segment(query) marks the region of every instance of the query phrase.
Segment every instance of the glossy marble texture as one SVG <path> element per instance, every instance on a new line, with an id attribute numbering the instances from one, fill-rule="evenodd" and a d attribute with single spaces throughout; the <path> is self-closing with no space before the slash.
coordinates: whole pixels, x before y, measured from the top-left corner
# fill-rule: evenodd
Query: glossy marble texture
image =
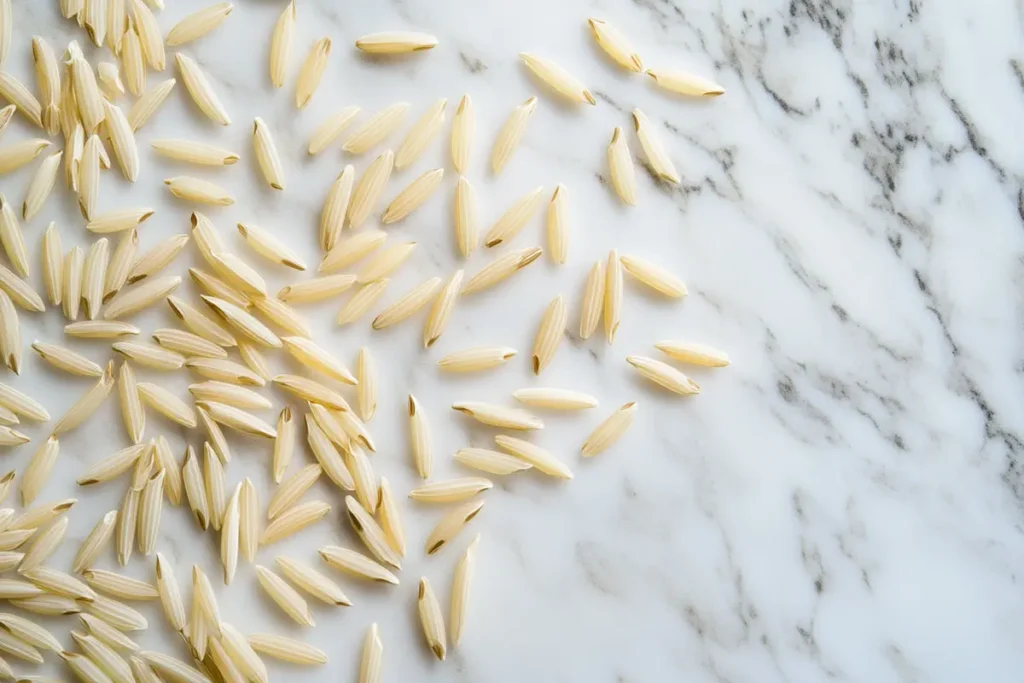
<path id="1" fill-rule="evenodd" d="M 478 130 L 468 177 L 478 189 L 483 231 L 517 198 L 536 186 L 568 188 L 572 232 L 567 264 L 556 267 L 547 256 L 501 286 L 459 302 L 444 336 L 428 351 L 421 346 L 423 314 L 381 333 L 369 329 L 370 316 L 339 330 L 332 321 L 341 299 L 303 308 L 320 342 L 349 363 L 368 344 L 380 368 L 380 406 L 370 426 L 379 448 L 372 462 L 400 497 L 410 546 L 398 587 L 368 586 L 332 572 L 354 604 L 346 609 L 314 605 L 315 629 L 292 625 L 258 588 L 253 568 L 243 562 L 231 587 L 214 580 L 223 618 L 246 632 L 275 632 L 305 639 L 329 652 L 330 664 L 307 671 L 269 662 L 273 680 L 355 681 L 363 633 L 376 620 L 385 646 L 383 681 L 812 682 L 1015 681 L 1024 662 L 1019 569 L 1024 559 L 1024 413 L 1020 412 L 1024 156 L 1013 132 L 1024 114 L 1019 7 L 1012 3 L 812 0 L 694 3 L 655 0 L 300 2 L 288 84 L 274 91 L 266 75 L 270 30 L 284 2 L 245 0 L 216 32 L 181 48 L 206 70 L 233 120 L 225 129 L 201 117 L 180 84 L 139 135 L 143 169 L 135 186 L 105 173 L 100 207 L 152 206 L 158 213 L 139 230 L 142 250 L 188 228 L 191 206 L 169 197 L 161 180 L 184 172 L 221 182 L 238 200 L 232 208 L 202 208 L 236 252 L 257 264 L 233 229 L 238 221 L 255 223 L 288 240 L 312 265 L 320 259 L 315 233 L 325 192 L 346 162 L 360 172 L 438 98 L 448 98 L 448 123 L 464 92 L 474 97 Z M 542 385 L 579 389 L 599 398 L 599 408 L 575 414 L 542 413 L 546 428 L 532 438 L 569 464 L 576 478 L 563 483 L 528 472 L 497 479 L 481 514 L 447 551 L 424 558 L 421 544 L 443 510 L 404 499 L 416 482 L 406 431 L 406 394 L 415 394 L 433 426 L 437 478 L 467 474 L 449 456 L 464 445 L 490 446 L 495 433 L 448 409 L 458 399 L 511 403 L 511 390 Z M 454 185 L 447 125 L 418 163 L 393 175 L 379 208 L 421 172 L 444 167 L 439 191 L 407 220 L 386 229 L 392 241 L 416 241 L 415 254 L 393 279 L 375 312 L 427 277 L 475 271 L 502 250 L 546 244 L 540 215 L 509 245 L 459 258 L 451 229 Z M 115 399 L 87 424 L 62 440 L 61 461 L 40 499 L 77 496 L 68 539 L 51 564 L 67 569 L 77 544 L 102 514 L 120 504 L 124 480 L 82 491 L 73 482 L 87 464 L 127 444 Z M 583 342 L 576 333 L 585 272 L 612 247 L 656 261 L 686 279 L 691 294 L 680 302 L 653 296 L 627 277 L 621 331 L 611 347 L 600 333 Z M 446 612 L 456 558 L 477 532 L 482 534 L 469 622 L 461 644 L 438 663 L 423 644 L 415 608 L 417 579 L 428 576 Z M 668 394 L 639 378 L 624 360 L 667 338 L 697 339 L 729 351 L 730 368 L 691 372 L 703 392 L 687 399 Z M 586 18 L 604 17 L 633 39 L 647 65 L 687 68 L 717 80 L 728 93 L 708 102 L 676 97 L 613 65 L 590 38 Z M 304 150 L 310 133 L 328 114 L 353 103 L 366 115 L 398 100 L 412 105 L 400 133 L 367 155 L 345 155 L 338 144 L 313 159 Z M 56 419 L 90 383 L 55 373 L 26 348 L 33 339 L 60 342 L 63 316 L 22 314 L 26 368 L 0 378 L 37 396 Z M 17 30 L 5 69 L 32 84 L 29 35 L 44 34 L 58 49 L 86 35 L 49 1 L 12 0 Z M 198 534 L 186 509 L 165 509 L 159 544 L 185 582 L 194 562 L 218 578 L 217 536 Z M 335 506 L 326 521 L 258 554 L 263 566 L 283 554 L 320 566 L 315 550 L 323 544 L 360 545 L 342 516 L 343 496 L 322 481 L 310 494 Z M 216 142 L 243 155 L 237 166 L 218 170 L 190 169 L 155 157 L 148 141 L 169 136 Z M 524 50 L 550 57 L 584 80 L 598 101 L 595 107 L 564 105 L 526 72 L 516 55 Z M 551 366 L 535 379 L 528 360 L 540 315 L 558 293 L 570 302 L 570 330 Z M 41 232 L 56 219 L 67 247 L 90 242 L 70 193 L 60 184 L 41 215 L 23 225 L 36 267 Z M 638 164 L 639 206 L 624 208 L 609 188 L 605 148 L 615 126 L 622 126 Z M 533 94 L 540 100 L 520 149 L 498 178 L 487 169 L 490 144 L 509 111 Z M 352 45 L 361 34 L 401 28 L 437 34 L 438 48 L 400 59 L 363 56 Z M 474 376 L 441 375 L 434 363 L 447 352 L 482 344 L 510 345 L 520 354 L 501 370 Z M 684 181 L 667 186 L 645 171 L 629 113 L 637 106 L 653 121 Z M 268 443 L 232 435 L 228 484 L 252 477 L 266 505 L 271 487 Z M 640 407 L 634 425 L 614 448 L 589 461 L 578 456 L 584 437 L 616 406 L 635 399 Z M 252 117 L 266 120 L 283 155 L 287 189 L 271 192 L 258 175 L 250 140 Z M 309 45 L 326 35 L 334 42 L 323 82 L 304 111 L 294 109 L 294 78 Z M 187 654 L 154 603 L 140 607 L 152 624 L 139 643 L 181 657 Z M 177 456 L 199 440 L 150 411 L 146 436 L 167 435 Z M 169 270 L 186 277 L 177 295 L 199 302 L 186 268 L 200 261 L 190 244 Z M 47 427 L 29 425 L 33 442 L 0 455 L 21 472 Z M 163 31 L 204 2 L 169 0 L 158 18 Z M 19 205 L 32 170 L 0 177 L 0 190 Z M 139 371 L 185 398 L 191 376 Z M 132 319 L 147 334 L 174 321 L 163 307 Z M 273 291 L 303 275 L 260 264 Z M 72 345 L 98 361 L 109 358 L 108 344 L 82 341 Z M 40 133 L 15 120 L 0 146 Z M 73 619 L 43 619 L 68 647 Z M 152 579 L 152 562 L 136 555 L 125 573 Z M 287 396 L 268 389 L 270 421 Z M 168 74 L 148 73 L 149 85 L 176 72 L 168 49 Z M 303 447 L 290 471 L 312 458 Z M 276 354 L 275 369 L 295 367 Z"/>

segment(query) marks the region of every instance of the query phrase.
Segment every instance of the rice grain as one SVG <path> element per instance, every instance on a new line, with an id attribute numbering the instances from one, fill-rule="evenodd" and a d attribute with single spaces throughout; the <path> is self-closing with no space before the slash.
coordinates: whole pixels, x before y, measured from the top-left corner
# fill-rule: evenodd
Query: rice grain
<path id="1" fill-rule="evenodd" d="M 308 155 L 313 156 L 321 152 L 334 142 L 356 115 L 360 112 L 360 108 L 356 106 L 348 106 L 340 110 L 323 121 L 314 131 L 310 138 L 307 148 Z"/>
<path id="2" fill-rule="evenodd" d="M 414 163 L 422 154 L 437 134 L 444 123 L 447 99 L 441 98 L 429 107 L 423 115 L 414 125 L 396 152 L 395 163 L 395 169 L 401 169 Z"/>
<path id="3" fill-rule="evenodd" d="M 318 40 L 314 43 L 301 67 L 296 81 L 295 102 L 297 108 L 301 109 L 306 106 L 320 83 L 324 71 L 331 51 L 331 40 L 325 37 Z"/>
<path id="4" fill-rule="evenodd" d="M 351 154 L 363 154 L 382 142 L 394 132 L 402 124 L 410 105 L 406 102 L 397 102 L 381 110 L 376 113 L 349 135 L 343 146 L 343 150 Z"/>
<path id="5" fill-rule="evenodd" d="M 499 174 L 517 149 L 528 122 L 536 108 L 537 98 L 533 96 L 515 108 L 501 128 L 496 138 L 491 154 L 491 163 L 492 171 L 495 175 Z"/>
<path id="6" fill-rule="evenodd" d="M 224 126 L 230 125 L 231 120 L 223 104 L 218 97 L 210 81 L 196 62 L 190 57 L 180 52 L 176 52 L 175 57 L 179 72 L 187 90 L 200 111 L 212 121 Z M 137 3 L 141 0 L 133 0 Z"/>
<path id="7" fill-rule="evenodd" d="M 285 7 L 275 23 L 272 31 L 269 62 L 269 69 L 271 81 L 274 87 L 281 87 L 285 79 L 294 33 L 294 28 L 296 17 L 296 9 L 294 0 Z"/>
<path id="8" fill-rule="evenodd" d="M 618 440 L 632 423 L 638 406 L 634 400 L 621 406 L 604 420 L 587 438 L 582 446 L 581 453 L 584 457 L 591 457 L 605 450 Z"/>
<path id="9" fill-rule="evenodd" d="M 425 546 L 427 554 L 434 554 L 456 537 L 470 520 L 477 516 L 484 504 L 484 499 L 475 499 L 462 504 L 453 509 L 442 518 L 428 536 Z"/>
<path id="10" fill-rule="evenodd" d="M 232 11 L 233 5 L 228 2 L 220 2 L 197 11 L 185 17 L 172 27 L 167 36 L 166 41 L 166 46 L 177 46 L 197 39 L 212 31 L 220 25 Z"/>
<path id="11" fill-rule="evenodd" d="M 347 211 L 347 219 L 350 228 L 354 229 L 360 226 L 374 209 L 379 198 L 390 177 L 394 162 L 394 155 L 391 150 L 387 150 L 375 159 L 363 174 L 353 190 Z"/>

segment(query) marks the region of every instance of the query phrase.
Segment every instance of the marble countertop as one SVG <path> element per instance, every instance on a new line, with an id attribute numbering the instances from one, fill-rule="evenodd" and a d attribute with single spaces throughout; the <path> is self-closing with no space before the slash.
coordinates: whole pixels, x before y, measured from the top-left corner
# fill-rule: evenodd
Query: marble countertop
<path id="1" fill-rule="evenodd" d="M 479 119 L 471 169 L 485 227 L 527 189 L 564 183 L 571 199 L 571 243 L 564 267 L 543 259 L 502 286 L 459 303 L 444 337 L 428 351 L 421 345 L 422 314 L 385 332 L 372 332 L 368 317 L 342 330 L 332 324 L 339 301 L 304 308 L 321 343 L 349 362 L 368 344 L 380 365 L 380 408 L 370 425 L 379 447 L 372 466 L 399 491 L 411 546 L 397 588 L 374 588 L 333 573 L 355 604 L 347 609 L 313 605 L 317 627 L 300 630 L 266 599 L 247 563 L 229 588 L 215 582 L 223 617 L 246 632 L 267 631 L 299 637 L 330 652 L 329 665 L 305 671 L 270 662 L 273 680 L 355 681 L 363 633 L 375 620 L 385 645 L 383 681 L 738 682 L 1019 680 L 1024 622 L 1018 572 L 1024 558 L 1024 413 L 1020 412 L 1024 154 L 1010 140 L 1024 108 L 1019 8 L 1010 3 L 721 2 L 685 5 L 666 0 L 300 2 L 289 84 L 275 91 L 267 80 L 268 37 L 283 1 L 242 1 L 218 31 L 181 48 L 206 70 L 235 123 L 223 129 L 199 115 L 180 84 L 140 134 L 141 176 L 131 187 L 115 172 L 104 174 L 100 207 L 152 206 L 157 214 L 139 230 L 143 250 L 188 228 L 191 207 L 168 196 L 162 179 L 185 172 L 217 180 L 238 199 L 233 207 L 205 210 L 233 249 L 249 257 L 233 225 L 248 220 L 284 236 L 312 264 L 319 260 L 315 229 L 326 190 L 345 162 L 362 172 L 374 154 L 348 158 L 336 146 L 312 159 L 304 151 L 310 133 L 328 114 L 353 103 L 368 113 L 401 99 L 413 105 L 406 127 L 435 99 L 448 97 L 448 120 L 463 93 L 472 94 Z M 403 500 L 414 483 L 405 422 L 406 394 L 415 393 L 434 428 L 437 478 L 465 473 L 448 457 L 462 446 L 488 446 L 494 434 L 448 409 L 453 400 L 507 401 L 510 390 L 538 384 L 578 389 L 599 397 L 600 408 L 567 417 L 549 414 L 537 441 L 564 459 L 576 475 L 568 484 L 528 474 L 498 479 L 481 514 L 448 550 L 424 559 L 420 545 L 442 511 Z M 648 257 L 685 278 L 691 293 L 683 302 L 654 298 L 627 279 L 622 327 L 614 344 L 570 332 L 549 370 L 534 380 L 527 360 L 541 312 L 558 292 L 567 296 L 574 330 L 586 271 L 611 248 Z M 481 249 L 465 264 L 454 248 L 451 201 L 456 176 L 449 163 L 447 126 L 421 160 L 392 177 L 385 199 L 429 167 L 446 167 L 442 188 L 419 211 L 388 233 L 419 244 L 376 308 L 428 277 L 478 269 L 493 255 Z M 127 444 L 115 399 L 108 400 L 94 419 L 62 440 L 60 462 L 39 499 L 76 496 L 68 538 L 51 563 L 68 569 L 78 543 L 123 494 L 123 480 L 85 491 L 73 484 L 85 465 Z M 446 610 L 455 560 L 476 531 L 483 534 L 469 620 L 462 644 L 441 664 L 424 647 L 416 614 L 416 579 L 428 576 Z M 614 126 L 629 130 L 634 106 L 651 117 L 684 179 L 678 187 L 658 183 L 638 165 L 639 206 L 626 209 L 610 190 L 604 150 Z M 692 373 L 703 393 L 687 399 L 671 395 L 639 379 L 623 360 L 665 338 L 691 338 L 728 350 L 731 368 Z M 647 64 L 684 67 L 718 80 L 728 93 L 712 101 L 692 101 L 658 91 L 649 79 L 614 68 L 592 42 L 585 22 L 602 16 L 633 38 Z M 26 358 L 20 378 L 2 371 L 0 379 L 31 393 L 58 417 L 90 384 L 52 371 L 26 347 L 33 339 L 61 342 L 62 315 L 21 315 Z M 85 33 L 59 15 L 56 2 L 14 0 L 15 42 L 4 68 L 32 85 L 29 36 L 38 32 L 59 49 Z M 199 534 L 184 508 L 165 510 L 158 546 L 186 578 L 193 563 L 218 573 L 217 536 Z M 261 565 L 282 554 L 318 564 L 315 549 L 329 542 L 360 547 L 342 518 L 339 492 L 321 482 L 311 494 L 335 505 L 326 521 L 258 554 Z M 527 74 L 515 56 L 523 50 L 550 56 L 586 82 L 598 101 L 595 107 L 564 106 Z M 201 139 L 240 151 L 243 161 L 228 169 L 198 172 L 157 158 L 147 144 L 157 137 Z M 90 243 L 72 196 L 61 183 L 42 214 L 23 226 L 36 267 L 43 229 L 57 220 L 66 247 Z M 498 179 L 484 169 L 494 134 L 513 107 L 535 93 L 540 101 L 521 148 Z M 500 371 L 462 378 L 438 374 L 434 361 L 450 351 L 477 344 L 509 344 L 521 354 Z M 393 28 L 436 33 L 439 47 L 404 59 L 369 59 L 351 46 L 358 35 Z M 582 440 L 609 411 L 630 399 L 640 402 L 636 422 L 615 448 L 589 461 L 577 456 Z M 263 116 L 285 158 L 286 192 L 267 192 L 252 161 L 250 121 Z M 294 74 L 310 43 L 325 35 L 335 41 L 323 82 L 306 110 L 293 106 Z M 229 485 L 251 476 L 266 501 L 271 486 L 268 444 L 230 436 L 235 457 L 226 469 Z M 141 608 L 152 626 L 137 639 L 146 648 L 186 656 L 154 602 Z M 167 435 L 176 454 L 199 439 L 150 411 L 146 436 Z M 23 469 L 48 427 L 28 425 L 34 443 L 2 452 L 2 469 Z M 206 2 L 171 0 L 157 18 L 163 31 Z M 0 178 L 0 190 L 18 205 L 32 172 L 28 168 Z M 190 376 L 139 371 L 184 397 Z M 161 308 L 133 319 L 146 333 L 173 321 Z M 514 241 L 517 248 L 545 243 L 539 218 Z M 136 554 L 125 573 L 152 579 L 152 562 Z M 0 145 L 41 133 L 15 120 Z M 99 362 L 110 356 L 107 343 L 73 345 Z M 44 619 L 67 646 L 73 619 Z M 199 257 L 190 246 L 171 266 L 181 276 Z M 264 266 L 273 291 L 296 276 Z M 16 666 L 19 672 L 59 671 L 50 655 L 46 667 Z M 187 278 L 178 295 L 198 301 Z M 111 550 L 101 566 L 117 567 Z"/>

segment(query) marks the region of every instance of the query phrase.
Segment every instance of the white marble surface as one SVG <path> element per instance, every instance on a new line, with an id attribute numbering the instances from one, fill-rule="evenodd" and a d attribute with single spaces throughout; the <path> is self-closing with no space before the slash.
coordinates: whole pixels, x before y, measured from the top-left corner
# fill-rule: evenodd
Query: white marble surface
<path id="1" fill-rule="evenodd" d="M 323 84 L 306 110 L 295 112 L 291 86 L 274 92 L 265 75 L 270 28 L 283 2 L 242 2 L 217 33 L 182 48 L 208 70 L 235 123 L 222 129 L 199 116 L 180 85 L 139 136 L 144 158 L 136 186 L 106 173 L 100 206 L 152 205 L 158 212 L 140 232 L 144 248 L 187 228 L 190 207 L 168 198 L 161 179 L 187 171 L 148 152 L 149 139 L 176 136 L 219 142 L 244 155 L 234 168 L 206 173 L 236 194 L 235 207 L 206 210 L 232 246 L 248 257 L 233 224 L 250 220 L 286 236 L 314 263 L 316 223 L 325 189 L 348 160 L 361 172 L 373 155 L 347 160 L 336 147 L 311 161 L 303 151 L 310 131 L 330 112 L 353 103 L 369 112 L 401 99 L 413 104 L 409 123 L 434 99 L 472 94 L 478 111 L 478 142 L 469 176 L 479 190 L 485 227 L 518 195 L 537 185 L 567 184 L 571 194 L 572 240 L 568 264 L 556 268 L 546 257 L 502 287 L 459 303 L 445 336 L 428 352 L 420 347 L 422 316 L 383 333 L 371 333 L 368 319 L 340 331 L 331 324 L 338 302 L 308 308 L 318 340 L 347 360 L 369 343 L 381 367 L 380 408 L 371 426 L 380 448 L 372 464 L 402 492 L 414 485 L 403 412 L 407 391 L 419 397 L 434 427 L 438 478 L 462 473 L 448 458 L 461 445 L 488 445 L 493 434 L 447 409 L 454 399 L 508 400 L 510 390 L 535 383 L 581 389 L 600 397 L 601 408 L 571 417 L 549 415 L 537 441 L 563 457 L 577 475 L 567 484 L 526 473 L 499 481 L 471 530 L 439 556 L 424 559 L 420 544 L 442 511 L 411 504 L 403 506 L 411 545 L 398 588 L 371 588 L 338 575 L 355 606 L 338 610 L 315 605 L 316 629 L 296 629 L 258 591 L 251 566 L 242 566 L 233 586 L 217 586 L 223 616 L 246 632 L 273 631 L 303 638 L 331 652 L 330 665 L 306 672 L 271 663 L 274 680 L 354 681 L 364 628 L 377 620 L 385 645 L 384 680 L 700 682 L 1018 680 L 1024 631 L 1018 570 L 1024 556 L 1020 350 L 1023 154 L 1010 140 L 1024 108 L 1019 8 L 1010 3 L 724 2 L 683 5 L 664 0 L 344 3 L 301 1 L 291 79 L 308 44 L 325 34 L 335 41 Z M 556 292 L 568 296 L 574 328 L 585 271 L 611 247 L 650 257 L 685 277 L 692 293 L 683 303 L 658 300 L 627 281 L 624 323 L 614 346 L 570 336 L 539 382 L 529 374 L 528 353 L 540 313 Z M 382 305 L 426 277 L 479 268 L 493 254 L 480 251 L 463 265 L 453 248 L 447 132 L 413 168 L 394 175 L 387 198 L 428 167 L 446 166 L 442 190 L 390 234 L 420 245 L 386 292 Z M 90 423 L 62 440 L 61 462 L 41 498 L 78 497 L 68 539 L 52 563 L 67 568 L 78 541 L 123 494 L 123 481 L 83 492 L 72 483 L 85 465 L 127 443 L 112 399 Z M 621 207 L 606 185 L 605 142 L 637 105 L 656 123 L 685 179 L 680 188 L 663 187 L 640 171 L 639 207 Z M 440 664 L 424 648 L 415 613 L 416 579 L 427 575 L 446 606 L 454 562 L 475 531 L 483 534 L 470 621 L 462 646 Z M 634 38 L 648 64 L 689 67 L 717 78 L 729 91 L 715 102 L 685 102 L 611 66 L 589 39 L 586 17 L 603 16 Z M 735 363 L 727 370 L 693 373 L 704 392 L 691 400 L 667 395 L 632 375 L 623 358 L 667 337 L 689 337 L 727 348 Z M 30 79 L 29 35 L 40 32 L 59 47 L 85 34 L 58 15 L 55 2 L 13 0 L 16 41 L 5 69 Z M 583 79 L 598 97 L 597 107 L 563 107 L 526 74 L 515 55 L 522 50 L 551 56 Z M 193 562 L 217 572 L 216 536 L 197 534 L 186 509 L 165 513 L 160 544 L 184 578 Z M 498 180 L 484 169 L 493 134 L 512 107 L 534 93 L 541 101 L 521 149 Z M 441 39 L 438 49 L 406 59 L 366 59 L 350 46 L 358 34 L 396 28 L 429 30 Z M 433 361 L 460 346 L 497 343 L 520 348 L 520 357 L 499 372 L 473 377 L 440 377 Z M 0 378 L 37 396 L 58 417 L 89 384 L 54 373 L 28 351 L 22 376 Z M 261 187 L 252 159 L 249 121 L 258 114 L 270 124 L 285 155 L 288 190 L 275 194 Z M 641 403 L 635 426 L 615 448 L 590 462 L 577 457 L 582 438 L 613 408 L 629 399 Z M 359 546 L 334 511 L 326 522 L 259 553 L 263 565 L 281 553 L 316 563 L 315 549 L 328 542 Z M 89 241 L 70 194 L 61 187 L 40 216 L 24 226 L 37 265 L 39 240 L 48 220 L 58 221 L 67 247 Z M 268 444 L 233 437 L 229 483 L 251 475 L 262 493 L 269 491 Z M 146 606 L 151 628 L 138 639 L 146 647 L 186 656 L 154 604 Z M 22 314 L 24 340 L 60 341 L 63 317 Z M 180 455 L 188 434 L 150 413 L 146 436 L 166 434 Z M 172 0 L 158 18 L 163 30 L 204 3 Z M 4 195 L 19 203 L 31 171 L 0 177 Z M 188 376 L 140 372 L 185 397 Z M 147 333 L 172 321 L 162 309 L 136 318 Z M 20 472 L 35 447 L 28 444 L 0 456 Z M 516 248 L 543 242 L 539 219 L 515 239 Z M 151 578 L 151 561 L 135 556 L 126 572 Z M 77 343 L 97 361 L 110 355 L 104 343 Z M 37 134 L 18 121 L 0 144 Z M 68 646 L 71 619 L 46 621 Z M 341 506 L 340 493 L 322 484 L 311 494 Z M 172 267 L 183 275 L 196 258 L 191 247 Z M 275 290 L 293 276 L 266 266 Z M 196 299 L 188 281 L 178 294 Z M 31 426 L 36 443 L 47 427 Z"/>

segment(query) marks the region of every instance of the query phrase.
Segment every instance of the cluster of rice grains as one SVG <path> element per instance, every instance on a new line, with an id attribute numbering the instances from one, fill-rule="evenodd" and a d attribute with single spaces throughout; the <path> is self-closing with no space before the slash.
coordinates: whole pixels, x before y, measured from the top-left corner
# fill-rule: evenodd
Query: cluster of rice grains
<path id="1" fill-rule="evenodd" d="M 323 475 L 344 494 L 341 510 L 364 548 L 325 546 L 318 550 L 322 564 L 353 579 L 396 585 L 408 544 L 397 499 L 386 478 L 375 475 L 371 461 L 376 448 L 369 426 L 378 402 L 375 361 L 370 348 L 359 349 L 354 372 L 311 337 L 310 328 L 295 306 L 352 294 L 337 314 L 337 325 L 353 324 L 374 307 L 394 273 L 415 253 L 416 243 L 390 243 L 384 231 L 358 228 L 378 210 L 392 174 L 416 162 L 445 125 L 447 99 L 430 104 L 396 147 L 379 155 L 360 176 L 347 164 L 327 192 L 318 229 L 322 257 L 315 276 L 270 294 L 257 266 L 265 261 L 303 272 L 309 267 L 283 240 L 257 225 L 237 224 L 249 260 L 229 250 L 214 223 L 195 210 L 190 229 L 139 254 L 139 228 L 155 211 L 142 207 L 101 210 L 98 190 L 105 170 L 115 165 L 129 183 L 138 179 L 141 156 L 134 137 L 176 85 L 174 77 L 147 84 L 149 74 L 167 69 L 166 47 L 181 47 L 216 29 L 234 10 L 230 3 L 217 3 L 182 19 L 163 37 L 155 13 L 161 0 L 59 0 L 60 12 L 86 30 L 83 39 L 109 51 L 113 60 L 90 64 L 77 41 L 68 44 L 61 59 L 43 37 L 30 38 L 38 95 L 1 69 L 14 41 L 11 0 L 0 0 L 0 95 L 11 103 L 0 111 L 0 137 L 17 111 L 47 136 L 64 136 L 62 150 L 43 137 L 0 146 L 0 176 L 42 156 L 19 207 L 0 195 L 0 241 L 9 265 L 0 263 L 0 359 L 11 372 L 21 373 L 23 345 L 17 309 L 41 314 L 48 304 L 63 311 L 66 337 L 108 341 L 115 357 L 103 366 L 64 344 L 36 341 L 30 347 L 53 368 L 93 382 L 37 446 L 18 482 L 14 470 L 0 477 L 0 505 L 15 487 L 23 510 L 0 508 L 0 570 L 17 578 L 0 578 L 0 599 L 30 614 L 78 616 L 74 652 L 30 618 L 0 612 L 0 679 L 45 680 L 16 675 L 4 657 L 39 663 L 51 651 L 82 681 L 268 681 L 264 657 L 306 666 L 324 664 L 328 655 L 311 645 L 278 634 L 244 634 L 222 617 L 210 577 L 198 566 L 179 578 L 157 546 L 163 505 L 188 505 L 198 529 L 217 534 L 222 567 L 215 576 L 227 586 L 247 564 L 272 602 L 298 626 L 314 626 L 309 598 L 335 607 L 352 605 L 335 579 L 301 560 L 279 555 L 265 566 L 256 563 L 259 551 L 325 518 L 333 504 L 302 498 Z M 37 503 L 59 457 L 61 439 L 80 425 L 115 392 L 130 445 L 93 461 L 76 479 L 82 489 L 117 479 L 129 481 L 123 496 L 82 541 L 69 574 L 45 564 L 65 536 L 75 498 Z M 453 460 L 490 477 L 531 470 L 564 480 L 574 476 L 562 459 L 521 436 L 545 426 L 530 410 L 575 411 L 597 408 L 596 399 L 579 391 L 541 386 L 514 391 L 519 407 L 476 401 L 455 402 L 452 409 L 499 431 L 493 449 L 464 447 Z M 458 178 L 454 196 L 454 243 L 462 256 L 511 241 L 540 210 L 546 193 L 540 186 L 516 200 L 481 238 L 476 194 L 466 175 L 476 131 L 473 101 L 465 94 L 455 109 L 451 129 L 451 161 Z M 459 298 L 492 287 L 539 259 L 542 249 L 508 250 L 472 275 L 439 273 L 399 296 L 372 319 L 374 330 L 397 325 L 427 308 L 422 344 L 428 348 L 442 336 Z M 435 554 L 453 542 L 484 505 L 481 494 L 494 486 L 484 475 L 432 480 L 433 438 L 420 402 L 408 394 L 409 466 L 425 481 L 408 498 L 448 510 L 424 541 L 423 552 Z M 623 271 L 662 296 L 680 298 L 688 293 L 682 280 L 653 262 L 614 250 L 590 269 L 583 288 L 579 335 L 588 339 L 601 321 L 608 344 L 614 341 L 623 311 Z M 442 661 L 463 635 L 480 534 L 476 534 L 456 559 L 446 611 L 426 576 L 419 580 L 416 603 L 426 646 Z M 332 51 L 329 37 L 314 41 L 295 72 L 292 55 L 296 10 L 292 1 L 270 29 L 269 79 L 276 89 L 293 80 L 295 107 L 303 109 L 315 94 Z M 329 117 L 313 132 L 306 151 L 315 156 L 342 138 L 343 151 L 357 156 L 388 140 L 405 121 L 411 105 L 401 101 L 363 118 L 353 105 Z M 56 224 L 45 229 L 37 256 L 45 285 L 45 301 L 27 281 L 33 265 L 19 221 L 30 221 L 44 205 L 62 175 L 96 241 L 64 252 Z M 618 66 L 650 76 L 659 87 L 690 96 L 720 96 L 720 86 L 686 72 L 645 67 L 625 36 L 603 20 L 589 20 L 595 41 Z M 250 478 L 227 485 L 232 430 L 267 440 L 275 489 L 262 496 Z M 48 411 L 30 396 L 0 382 L 0 448 L 25 444 L 20 421 L 51 422 Z M 569 324 L 567 299 L 559 294 L 541 311 L 529 365 L 538 376 L 553 362 Z M 128 603 L 158 600 L 171 628 L 181 636 L 188 657 L 141 650 L 128 634 L 148 628 L 146 619 Z M 183 51 L 172 61 L 196 108 L 217 125 L 233 123 L 203 67 Z M 241 154 L 192 139 L 153 139 L 153 152 L 186 165 L 213 167 L 236 164 Z M 523 53 L 523 65 L 553 93 L 571 102 L 594 105 L 597 100 L 579 79 L 545 56 Z M 496 175 L 510 162 L 539 104 L 532 96 L 511 111 L 490 148 L 491 171 Z M 287 182 L 273 130 L 259 116 L 252 118 L 252 157 L 266 186 L 284 192 Z M 403 221 L 438 190 L 446 170 L 438 167 L 419 176 L 393 197 L 379 217 L 382 225 Z M 608 172 L 615 194 L 628 206 L 638 201 L 632 154 L 622 129 L 615 128 L 607 145 Z M 554 264 L 565 264 L 569 247 L 569 191 L 558 184 L 546 205 L 547 249 Z M 436 361 L 440 372 L 477 373 L 500 367 L 518 354 L 512 347 L 463 348 Z M 399 54 L 434 49 L 438 39 L 426 33 L 384 32 L 359 37 L 354 47 L 369 53 Z M 646 114 L 633 110 L 635 135 L 654 174 L 668 184 L 681 179 Z M 582 442 L 581 455 L 594 456 L 614 444 L 630 426 L 638 406 L 632 400 L 615 409 Z M 678 395 L 699 393 L 698 385 L 671 363 L 629 355 L 627 362 L 645 378 Z M 212 181 L 182 174 L 165 180 L 169 193 L 191 204 L 230 205 L 235 198 Z M 703 344 L 668 340 L 654 345 L 670 361 L 711 367 L 728 365 L 727 355 Z M 179 459 L 164 435 L 145 436 L 149 411 L 204 436 L 201 453 L 189 445 Z M 183 279 L 165 271 L 191 241 L 207 266 L 189 273 L 202 298 L 198 307 L 174 295 Z M 165 300 L 181 326 L 152 331 L 153 344 L 138 340 L 141 331 L 125 319 Z M 171 372 L 185 367 L 197 376 L 186 401 L 160 384 L 136 380 L 135 368 Z M 357 680 L 378 682 L 384 650 L 380 630 L 372 623 L 366 633 Z M 93 566 L 105 551 L 123 567 L 140 555 L 153 565 L 150 582 Z M 280 349 L 306 369 L 307 375 L 273 374 L 264 355 Z M 263 391 L 273 386 L 296 400 L 270 422 L 258 415 L 274 407 Z M 311 459 L 290 470 L 303 427 Z M 338 391 L 355 386 L 355 407 Z M 117 103 L 128 91 L 136 99 L 128 106 Z"/>

